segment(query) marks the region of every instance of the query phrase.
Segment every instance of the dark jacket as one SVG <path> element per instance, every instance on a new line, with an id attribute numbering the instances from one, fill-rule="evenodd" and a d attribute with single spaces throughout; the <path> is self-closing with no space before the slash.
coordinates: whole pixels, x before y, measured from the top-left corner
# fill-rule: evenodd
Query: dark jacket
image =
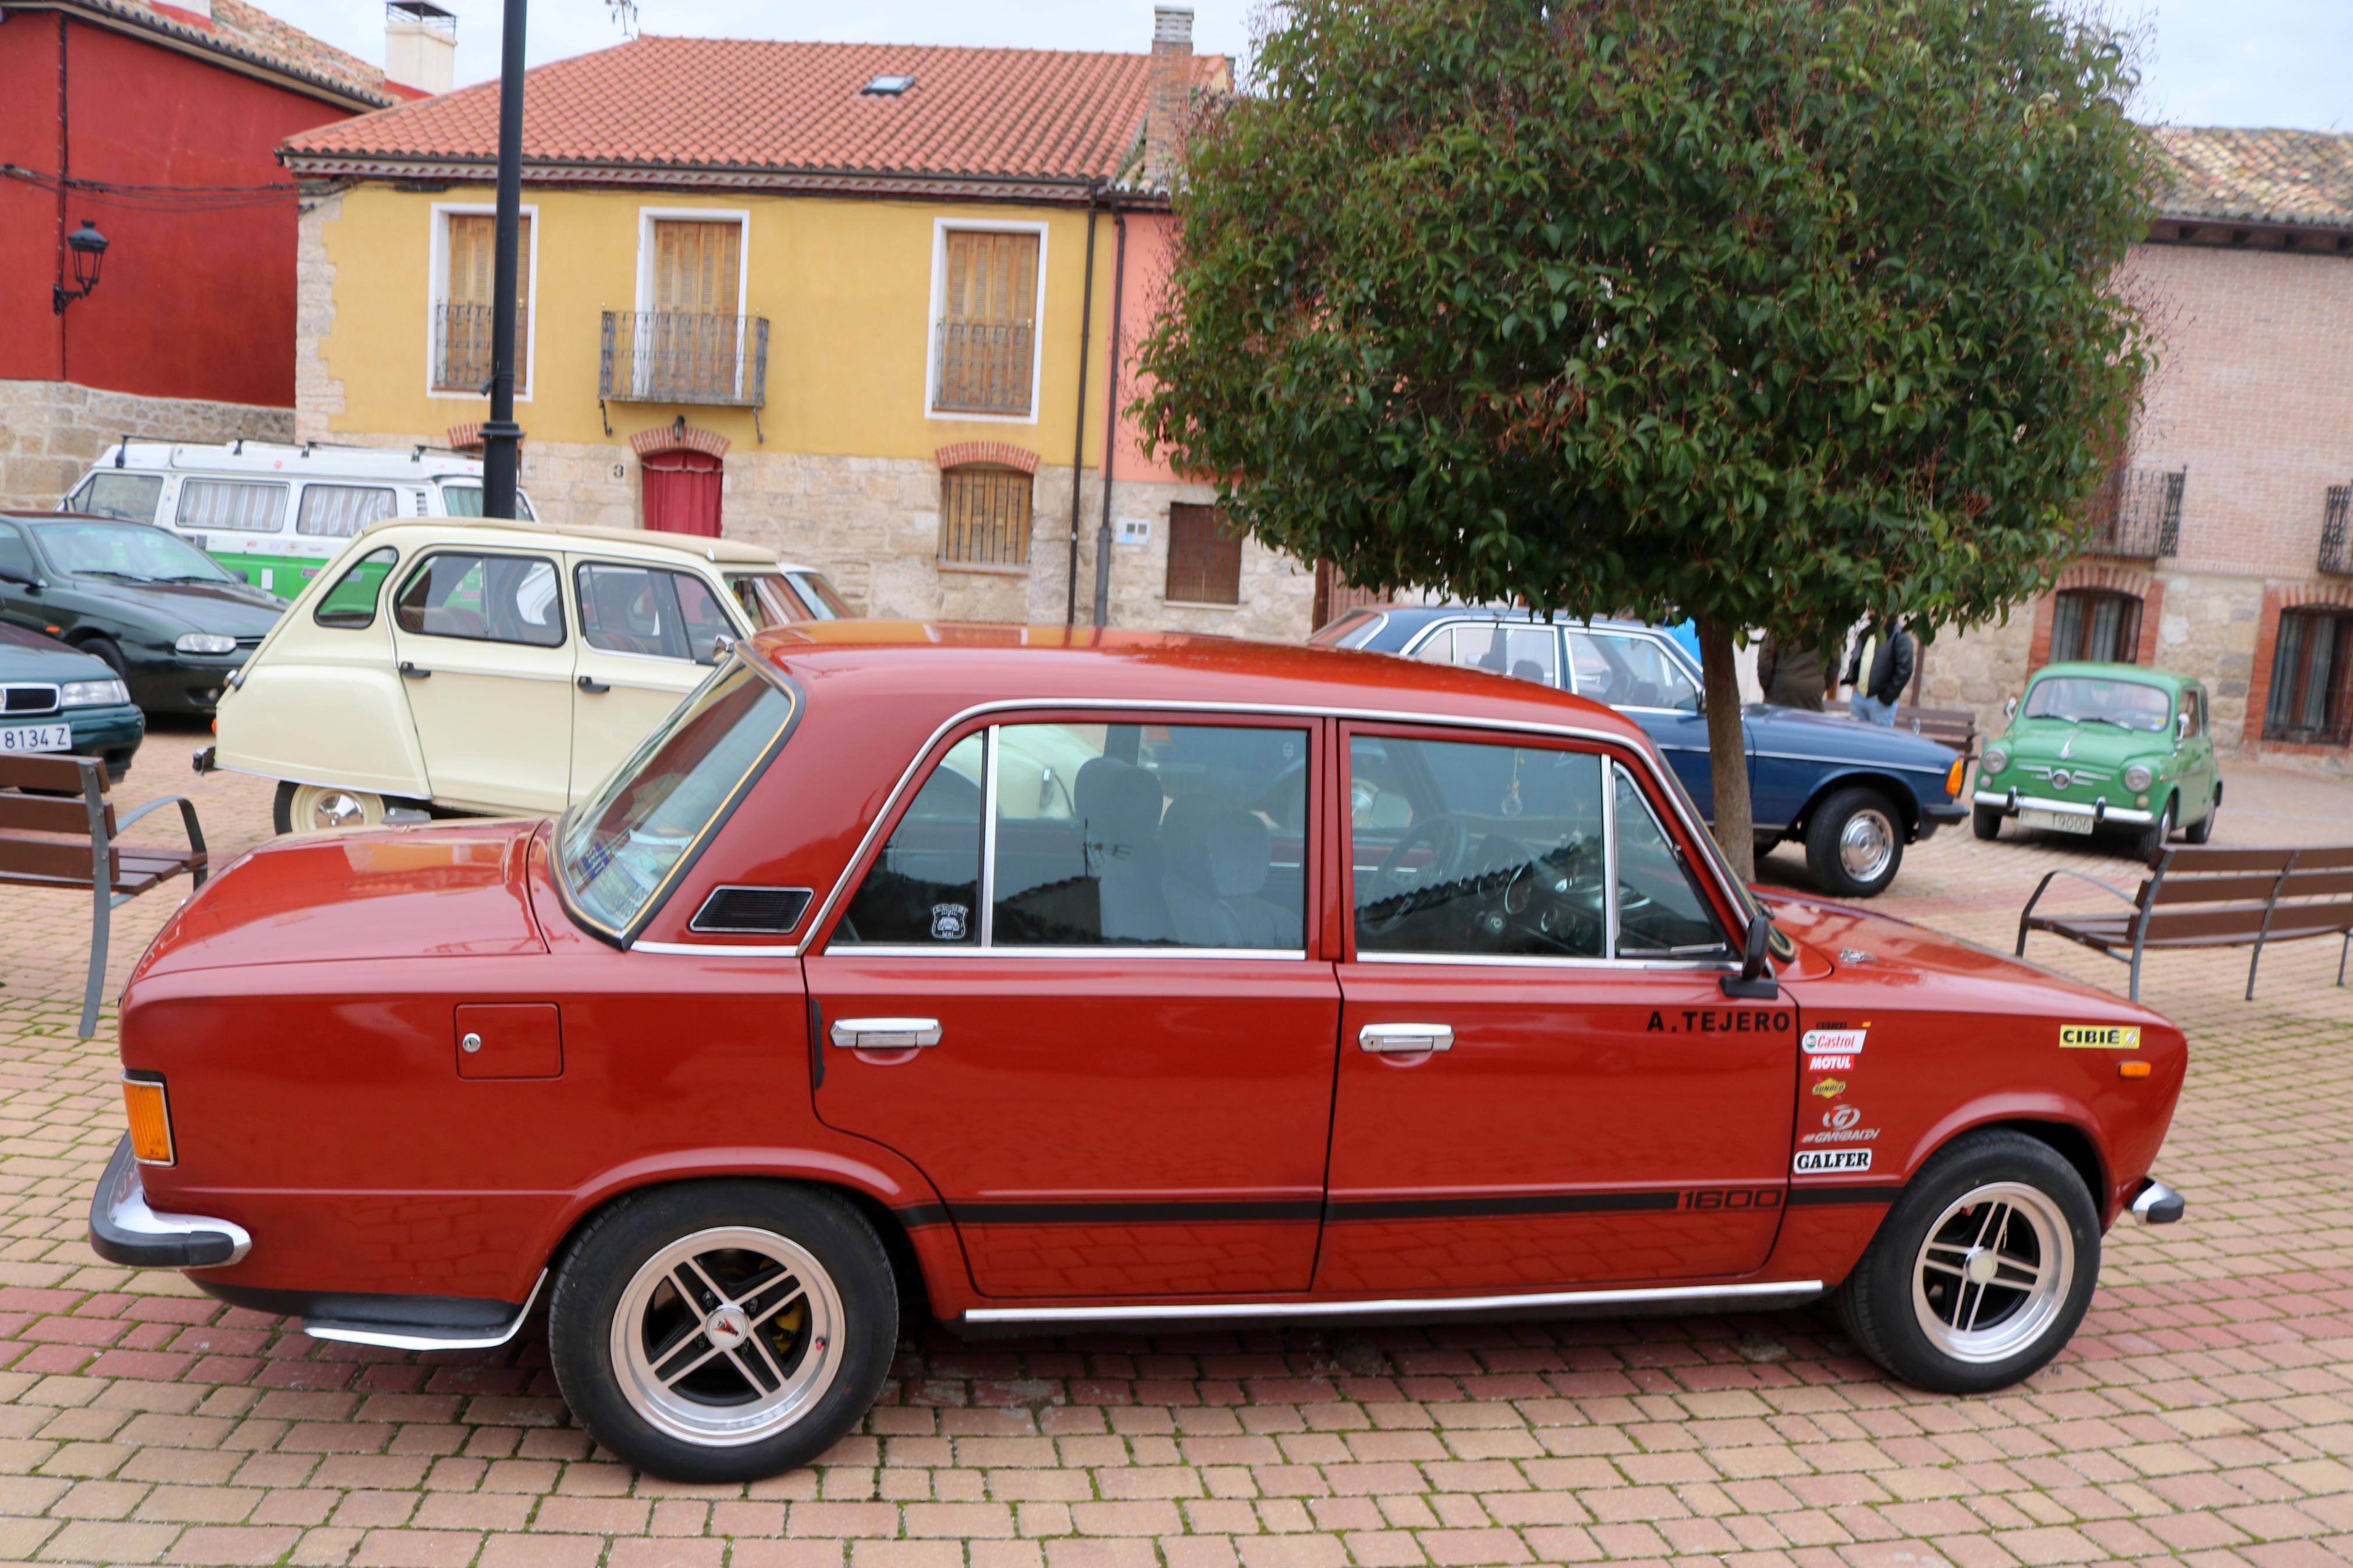
<path id="1" fill-rule="evenodd" d="M 1826 685 L 1822 655 L 1812 647 L 1788 647 L 1777 638 L 1767 638 L 1759 651 L 1758 676 L 1765 701 L 1781 706 L 1818 711 L 1823 709 Z"/>
<path id="2" fill-rule="evenodd" d="M 1900 701 L 1915 673 L 1915 642 L 1909 632 L 1899 626 L 1891 632 L 1868 631 L 1858 637 L 1850 654 L 1843 680 L 1878 700 L 1893 705 Z M 1860 667 L 1863 647 L 1875 637 L 1879 645 L 1872 662 L 1868 686 L 1863 684 Z"/>

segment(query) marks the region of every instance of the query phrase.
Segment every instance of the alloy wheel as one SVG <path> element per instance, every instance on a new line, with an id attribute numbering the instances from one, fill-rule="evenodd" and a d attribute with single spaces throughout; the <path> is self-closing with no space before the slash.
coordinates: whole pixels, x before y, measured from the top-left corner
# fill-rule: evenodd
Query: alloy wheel
<path id="1" fill-rule="evenodd" d="M 839 1373 L 846 1315 L 832 1279 L 809 1251 L 773 1231 L 745 1226 L 724 1226 L 695 1232 L 657 1251 L 634 1274 L 611 1321 L 612 1363 L 621 1392 L 639 1416 L 666 1434 L 699 1445 L 731 1447 L 760 1441 L 794 1424 L 814 1407 Z"/>
<path id="2" fill-rule="evenodd" d="M 1956 1360 L 1974 1363 L 2000 1363 L 2035 1344 L 2063 1308 L 2073 1284 L 2074 1253 L 2068 1223 L 2055 1203 L 2037 1187 L 2004 1181 L 1977 1187 L 1950 1205 L 1928 1232 L 1914 1268 L 1913 1299 L 1919 1327 L 1934 1347 Z"/>

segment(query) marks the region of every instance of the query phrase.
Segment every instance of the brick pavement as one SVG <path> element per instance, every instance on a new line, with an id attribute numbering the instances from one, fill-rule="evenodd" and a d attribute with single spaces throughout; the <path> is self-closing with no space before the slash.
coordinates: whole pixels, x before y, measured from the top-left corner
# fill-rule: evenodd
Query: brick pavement
<path id="1" fill-rule="evenodd" d="M 2192 1201 L 2188 1224 L 2115 1231 L 2091 1319 L 2068 1353 L 2021 1390 L 1974 1400 L 1924 1396 L 1883 1381 L 1817 1310 L 1725 1318 L 959 1342 L 934 1332 L 911 1342 L 869 1423 L 813 1468 L 749 1487 L 684 1488 L 638 1476 L 593 1451 L 558 1400 L 536 1330 L 497 1354 L 413 1357 L 304 1341 L 283 1321 L 218 1306 L 171 1274 L 135 1273 L 98 1263 L 81 1239 L 89 1192 L 121 1126 L 111 1034 L 74 1040 L 86 902 L 11 889 L 0 910 L 0 1558 L 45 1562 L 915 1568 L 1264 1568 L 1627 1560 L 1886 1565 L 2180 1561 L 2284 1568 L 2353 1560 L 2353 994 L 2333 990 L 2335 944 L 2300 943 L 2268 956 L 2257 1004 L 2238 1001 L 2244 954 L 2171 955 L 2152 962 L 2145 994 L 2192 1033 L 2190 1082 L 2160 1168 Z M 2016 910 L 2042 868 L 2061 863 L 2126 878 L 2129 866 L 2055 839 L 1978 846 L 1961 832 L 1915 850 L 1885 908 L 2006 950 Z M 2353 788 L 2237 772 L 2222 840 L 2337 839 L 2353 820 Z M 193 735 L 154 736 L 125 795 L 189 788 L 217 843 L 232 848 L 267 833 L 268 792 L 252 781 L 182 773 Z M 171 905 L 158 895 L 121 910 L 116 984 Z M 2053 942 L 2030 955 L 2064 972 L 2120 985 L 2122 969 Z M 1797 881 L 1799 859 L 1781 850 L 1765 874 Z"/>

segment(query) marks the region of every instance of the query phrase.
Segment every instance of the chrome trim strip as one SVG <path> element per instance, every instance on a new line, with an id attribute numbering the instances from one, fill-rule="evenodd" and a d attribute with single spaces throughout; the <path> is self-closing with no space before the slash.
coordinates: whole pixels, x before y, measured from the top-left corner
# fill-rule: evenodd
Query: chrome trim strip
<path id="1" fill-rule="evenodd" d="M 983 733 L 984 744 L 980 860 L 977 871 L 976 925 L 978 949 L 986 951 L 992 946 L 997 821 L 998 800 L 999 725 L 992 724 Z"/>
<path id="2" fill-rule="evenodd" d="M 807 928 L 813 933 L 821 931 L 846 893 L 851 875 L 871 850 L 884 823 L 891 819 L 916 773 L 939 741 L 955 727 L 981 715 L 1029 710 L 1113 710 L 1208 714 L 1229 713 L 1303 719 L 1331 718 L 1349 721 L 1541 735 L 1629 748 L 1641 757 L 1715 879 L 1716 889 L 1736 911 L 1754 911 L 1757 907 L 1731 872 L 1709 830 L 1684 809 L 1683 794 L 1668 783 L 1661 763 L 1626 736 L 1574 725 L 1366 709 L 1310 709 L 1293 705 L 1079 698 L 1027 697 L 996 700 L 966 708 L 943 721 L 915 751 Z M 788 672 L 767 658 L 745 662 L 782 687 Z"/>
<path id="3" fill-rule="evenodd" d="M 1110 955 L 1129 958 L 1165 960 L 1187 959 L 1304 961 L 1304 949 L 1277 950 L 1130 946 L 1108 943 L 1097 946 L 999 946 L 982 948 L 962 943 L 939 945 L 843 943 L 828 951 L 841 956 L 905 957 L 1012 958 L 1097 961 Z"/>
<path id="4" fill-rule="evenodd" d="M 1877 759 L 1840 758 L 1759 750 L 1750 752 L 1752 759 L 1761 758 L 1820 763 L 1827 765 L 1883 768 L 1888 771 L 1917 773 L 1941 778 L 1950 771 L 1950 763 L 1940 766 L 1912 764 Z"/>
<path id="5" fill-rule="evenodd" d="M 503 1328 L 489 1331 L 435 1331 L 412 1327 L 372 1326 L 366 1323 L 303 1318 L 301 1331 L 310 1338 L 407 1351 L 495 1349 L 512 1340 L 531 1313 L 546 1283 L 548 1272 L 543 1268 L 522 1307 Z"/>
<path id="6" fill-rule="evenodd" d="M 1603 959 L 1597 961 L 1568 960 L 1575 963 L 1594 962 L 1616 963 L 1620 936 L 1620 911 L 1619 906 L 1620 854 L 1618 841 L 1615 799 L 1620 769 L 1614 760 L 1609 760 L 1602 768 L 1600 820 L 1603 837 L 1606 896 L 1603 905 L 1605 925 Z"/>
<path id="7" fill-rule="evenodd" d="M 1820 1279 L 1720 1285 L 1611 1289 L 1445 1298 L 1409 1298 L 1314 1301 L 1176 1303 L 1057 1308 L 981 1308 L 966 1310 L 961 1321 L 975 1323 L 1014 1323 L 1140 1321 L 1270 1318 L 1352 1317 L 1379 1314 L 1420 1315 L 1561 1306 L 1588 1306 L 1707 1301 L 1796 1302 L 1820 1295 L 1826 1288 Z"/>
<path id="8" fill-rule="evenodd" d="M 2144 809 L 2107 807 L 2103 811 L 2081 803 L 2021 795 L 2009 791 L 1997 792 L 1981 789 L 1973 794 L 1974 804 L 2081 816 L 2105 822 L 2145 826 L 2156 820 L 2151 813 Z"/>
<path id="9" fill-rule="evenodd" d="M 134 1161 L 120 1188 L 110 1195 L 106 1214 L 111 1224 L 134 1235 L 156 1237 L 173 1237 L 203 1234 L 226 1236 L 233 1245 L 231 1254 L 223 1261 L 196 1266 L 209 1268 L 232 1267 L 245 1258 L 253 1244 L 250 1233 L 237 1224 L 222 1219 L 153 1210 L 147 1203 L 138 1172 L 145 1163 Z"/>
<path id="10" fill-rule="evenodd" d="M 1664 970 L 1706 973 L 1737 973 L 1742 965 L 1736 962 L 1699 959 L 1616 959 L 1536 955 L 1413 953 L 1359 951 L 1352 962 L 1362 963 L 1426 964 L 1472 966 L 1599 969 L 1613 971 Z"/>
<path id="11" fill-rule="evenodd" d="M 790 958 L 799 956 L 798 945 L 784 945 L 700 943 L 679 943 L 641 941 L 633 943 L 626 952 L 706 957 L 754 956 Z"/>

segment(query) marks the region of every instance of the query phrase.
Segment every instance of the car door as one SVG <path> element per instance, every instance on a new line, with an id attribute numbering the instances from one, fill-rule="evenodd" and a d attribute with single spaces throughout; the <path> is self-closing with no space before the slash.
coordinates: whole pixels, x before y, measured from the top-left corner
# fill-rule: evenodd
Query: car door
<path id="1" fill-rule="evenodd" d="M 1410 657 L 1418 661 L 1481 669 L 1548 686 L 1560 686 L 1557 633 L 1548 625 L 1495 619 L 1454 621 L 1439 626 L 1416 646 Z"/>
<path id="2" fill-rule="evenodd" d="M 1612 707 L 1642 727 L 1679 776 L 1694 800 L 1712 812 L 1713 794 L 1708 731 L 1697 682 L 1661 639 L 1641 632 L 1573 628 L 1566 632 L 1576 693 Z"/>
<path id="3" fill-rule="evenodd" d="M 721 637 L 733 640 L 744 634 L 703 578 L 695 574 L 636 563 L 567 556 L 580 629 L 574 668 L 571 777 L 573 795 L 583 797 L 601 783 L 708 673 L 716 661 L 714 645 Z"/>
<path id="4" fill-rule="evenodd" d="M 570 802 L 573 654 L 556 556 L 524 552 L 444 549 L 427 552 L 413 564 L 395 595 L 394 652 L 434 798 L 481 810 L 560 813 Z"/>
<path id="5" fill-rule="evenodd" d="M 886 1144 L 919 1166 L 944 1197 L 981 1294 L 1060 1300 L 1299 1291 L 1310 1285 L 1320 1223 L 1340 994 L 1310 916 L 1318 721 L 1271 716 L 1041 714 L 970 731 L 941 748 L 805 969 L 824 1058 L 818 1109 L 828 1124 Z"/>
<path id="6" fill-rule="evenodd" d="M 1562 740 L 1364 723 L 1344 725 L 1350 927 L 1339 973 L 1344 999 L 1326 1222 L 1316 1280 L 1318 1291 L 1404 1293 L 1737 1276 L 1761 1267 L 1772 1246 L 1788 1180 L 1799 1035 L 1795 1004 L 1728 1003 L 1718 985 L 1732 952 L 1724 918 L 1662 822 L 1673 819 L 1645 765 L 1609 749 Z"/>
<path id="7" fill-rule="evenodd" d="M 2218 772 L 2209 729 L 2206 695 L 2201 687 L 2189 686 L 2183 689 L 2179 700 L 2179 712 L 2189 721 L 2185 726 L 2177 720 L 2177 728 L 2185 731 L 2176 741 L 2181 761 L 2181 794 L 2177 820 L 2185 825 L 2198 821 L 2210 810 Z"/>
<path id="8" fill-rule="evenodd" d="M 21 529 L 0 521 L 0 570 L 11 575 L 0 576 L 0 623 L 47 635 L 56 621 L 45 614 L 41 600 L 44 592 L 31 585 L 45 579 L 47 575 Z"/>

